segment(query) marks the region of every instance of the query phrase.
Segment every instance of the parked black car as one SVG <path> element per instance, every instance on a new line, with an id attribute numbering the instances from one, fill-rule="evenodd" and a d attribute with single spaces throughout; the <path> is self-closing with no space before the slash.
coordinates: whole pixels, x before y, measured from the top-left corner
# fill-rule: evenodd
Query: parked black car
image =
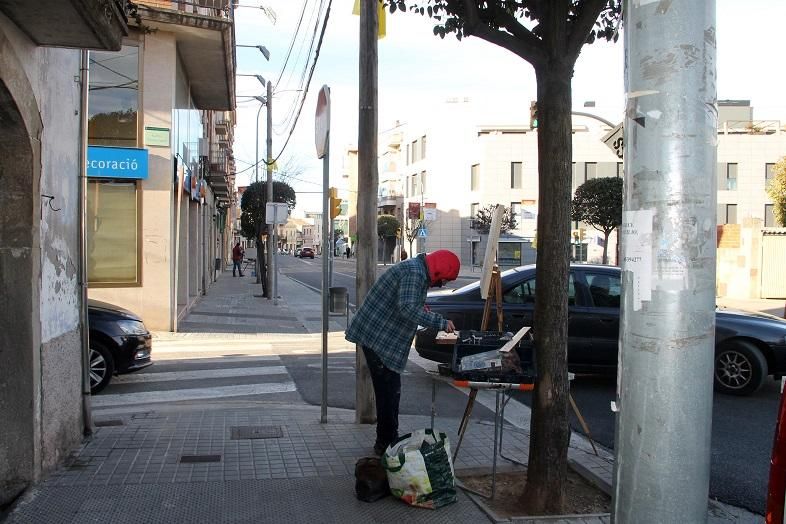
<path id="1" fill-rule="evenodd" d="M 569 289 L 568 364 L 570 370 L 579 373 L 616 373 L 617 366 L 621 285 L 621 271 L 619 267 L 597 265 L 573 264 L 570 271 Z M 716 314 L 715 367 L 714 381 L 716 390 L 737 395 L 747 395 L 757 390 L 769 374 L 777 378 L 786 373 L 786 321 L 767 314 L 717 309 Z M 536 285 L 534 264 L 505 271 L 501 274 L 504 315 L 504 330 L 514 332 L 524 326 L 532 326 Z M 458 329 L 480 329 L 484 303 L 481 297 L 479 284 L 475 282 L 461 288 L 429 293 L 426 304 L 432 310 L 453 321 Z M 434 343 L 435 330 L 419 328 L 415 340 L 415 348 L 422 357 L 440 362 L 449 362 L 451 347 Z M 491 329 L 496 329 L 496 318 L 492 309 Z"/>
<path id="2" fill-rule="evenodd" d="M 110 304 L 90 299 L 88 303 L 91 393 L 95 394 L 103 390 L 108 384 L 114 374 L 121 374 L 136 371 L 152 364 L 151 355 L 152 340 L 151 335 L 140 318 L 132 312 Z"/>

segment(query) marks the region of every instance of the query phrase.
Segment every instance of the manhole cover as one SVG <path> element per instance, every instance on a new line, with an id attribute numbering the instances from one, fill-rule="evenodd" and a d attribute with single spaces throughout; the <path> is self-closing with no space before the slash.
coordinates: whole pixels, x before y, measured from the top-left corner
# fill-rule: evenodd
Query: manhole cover
<path id="1" fill-rule="evenodd" d="M 213 463 L 221 461 L 221 455 L 182 455 L 180 458 L 180 463 Z"/>
<path id="2" fill-rule="evenodd" d="M 109 419 L 107 420 L 98 420 L 94 422 L 95 426 L 98 427 L 121 426 L 125 424 L 122 419 Z"/>
<path id="3" fill-rule="evenodd" d="M 283 434 L 280 426 L 242 426 L 240 427 L 231 427 L 231 440 L 252 439 L 264 439 L 281 438 Z"/>

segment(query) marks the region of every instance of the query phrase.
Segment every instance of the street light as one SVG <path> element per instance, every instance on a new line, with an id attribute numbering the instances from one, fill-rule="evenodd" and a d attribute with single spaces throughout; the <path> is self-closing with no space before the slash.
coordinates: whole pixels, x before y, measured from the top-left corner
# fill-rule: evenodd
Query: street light
<path id="1" fill-rule="evenodd" d="M 259 50 L 268 61 L 269 61 L 270 57 L 270 53 L 269 51 L 265 46 L 261 45 L 245 45 L 237 44 L 236 47 L 253 48 L 255 48 Z"/>
<path id="2" fill-rule="evenodd" d="M 263 86 L 266 86 L 266 81 L 261 75 L 257 74 L 236 74 L 236 76 L 249 77 L 253 77 L 257 79 Z"/>
<path id="3" fill-rule="evenodd" d="M 257 8 L 263 11 L 263 12 L 271 21 L 275 25 L 277 18 L 275 11 L 268 7 L 261 5 L 245 5 L 239 4 L 236 0 L 233 4 L 233 9 L 240 8 Z"/>

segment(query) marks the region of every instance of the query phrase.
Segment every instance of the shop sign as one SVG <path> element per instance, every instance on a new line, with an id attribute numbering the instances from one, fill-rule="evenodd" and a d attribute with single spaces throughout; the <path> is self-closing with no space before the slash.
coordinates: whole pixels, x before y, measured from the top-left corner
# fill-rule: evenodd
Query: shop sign
<path id="1" fill-rule="evenodd" d="M 148 179 L 148 149 L 98 146 L 88 146 L 87 157 L 87 177 L 122 179 Z"/>
<path id="2" fill-rule="evenodd" d="M 408 218 L 413 219 L 420 219 L 420 203 L 416 202 L 410 202 L 408 205 Z"/>
<path id="3" fill-rule="evenodd" d="M 145 146 L 170 147 L 170 128 L 145 126 L 144 131 Z"/>

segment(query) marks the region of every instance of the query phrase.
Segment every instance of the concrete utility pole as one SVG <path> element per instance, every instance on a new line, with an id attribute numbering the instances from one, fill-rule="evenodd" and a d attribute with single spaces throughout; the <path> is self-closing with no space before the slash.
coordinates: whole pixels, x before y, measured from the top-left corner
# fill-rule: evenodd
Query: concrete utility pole
<path id="1" fill-rule="evenodd" d="M 716 180 L 714 175 L 717 137 L 715 1 L 675 0 L 671 2 L 645 2 L 625 0 L 625 48 L 627 107 L 624 125 L 625 190 L 622 231 L 623 296 L 617 405 L 616 454 L 612 521 L 620 523 L 706 522 L 709 479 L 714 347 L 716 255 Z"/>
<path id="2" fill-rule="evenodd" d="M 255 261 L 256 284 L 262 283 L 261 277 L 262 273 L 261 270 L 263 265 L 260 256 L 259 249 L 261 245 L 260 239 L 262 224 L 257 224 L 255 232 L 256 236 L 254 245 L 258 252 L 257 251 Z M 267 103 L 262 101 L 260 96 L 260 106 L 257 113 L 256 124 L 255 157 L 255 169 L 254 182 L 259 182 L 259 118 L 263 107 L 266 107 Z"/>
<path id="3" fill-rule="evenodd" d="M 272 157 L 272 84 L 269 80 L 266 86 L 266 102 L 267 110 L 266 114 L 267 118 L 266 127 L 266 145 L 267 155 L 266 159 L 267 185 L 267 202 L 274 202 L 273 197 L 273 180 Z M 277 225 L 273 223 L 270 227 L 273 229 L 268 232 L 267 241 L 267 272 L 266 276 L 268 295 L 268 299 L 274 298 L 274 304 L 277 304 L 274 273 L 276 269 L 274 266 L 274 255 Z"/>
<path id="4" fill-rule="evenodd" d="M 360 0 L 359 63 L 359 124 L 358 147 L 358 191 L 357 206 L 358 238 L 356 250 L 356 285 L 358 306 L 362 303 L 376 279 L 376 228 L 378 175 L 377 154 L 378 110 L 377 73 L 378 60 L 377 49 L 378 15 L 377 8 L 378 0 Z M 376 420 L 373 389 L 369 373 L 362 350 L 358 345 L 356 351 L 356 423 L 372 423 Z"/>

